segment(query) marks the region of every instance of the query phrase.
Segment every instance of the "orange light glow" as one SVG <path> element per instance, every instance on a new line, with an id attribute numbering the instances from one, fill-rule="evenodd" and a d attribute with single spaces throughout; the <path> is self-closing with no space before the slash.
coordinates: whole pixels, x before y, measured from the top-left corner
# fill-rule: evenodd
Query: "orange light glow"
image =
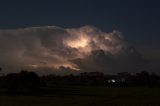
<path id="1" fill-rule="evenodd" d="M 66 67 L 67 69 L 67 67 L 76 71 L 80 71 L 80 70 L 75 64 L 69 63 L 64 63 L 62 64 L 58 64 L 54 65 L 56 64 L 52 65 L 55 67 L 53 68 L 59 69 L 60 66 Z"/>
<path id="2" fill-rule="evenodd" d="M 73 48 L 83 48 L 87 46 L 88 44 L 88 39 L 84 37 L 80 37 L 79 39 L 71 40 L 67 41 L 67 45 Z"/>

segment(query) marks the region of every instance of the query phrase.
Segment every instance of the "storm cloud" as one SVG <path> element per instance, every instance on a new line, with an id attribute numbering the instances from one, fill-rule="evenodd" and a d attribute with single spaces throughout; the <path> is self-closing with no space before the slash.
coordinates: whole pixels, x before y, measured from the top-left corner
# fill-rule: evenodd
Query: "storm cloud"
<path id="1" fill-rule="evenodd" d="M 54 26 L 49 26 L 45 27 L 34 27 L 19 29 L 4 30 L 0 30 L 0 65 L 4 70 L 5 73 L 21 71 L 19 70 L 24 69 L 45 73 L 70 73 L 88 71 L 100 71 L 106 73 L 115 73 L 121 71 L 131 71 L 135 70 L 140 69 L 146 64 L 146 60 L 138 53 L 134 47 L 131 47 L 125 42 L 121 32 L 117 31 L 109 32 L 111 33 L 104 32 L 97 28 L 92 26 L 85 26 L 78 28 L 62 28 Z"/>

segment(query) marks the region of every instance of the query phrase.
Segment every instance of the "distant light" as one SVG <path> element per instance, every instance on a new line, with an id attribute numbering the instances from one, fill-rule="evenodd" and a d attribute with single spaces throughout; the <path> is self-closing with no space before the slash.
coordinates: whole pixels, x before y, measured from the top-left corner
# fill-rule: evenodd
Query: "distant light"
<path id="1" fill-rule="evenodd" d="M 107 81 L 110 83 L 115 83 L 117 81 L 113 79 L 112 79 Z"/>
<path id="2" fill-rule="evenodd" d="M 111 82 L 115 83 L 116 82 L 113 78 L 111 81 Z"/>

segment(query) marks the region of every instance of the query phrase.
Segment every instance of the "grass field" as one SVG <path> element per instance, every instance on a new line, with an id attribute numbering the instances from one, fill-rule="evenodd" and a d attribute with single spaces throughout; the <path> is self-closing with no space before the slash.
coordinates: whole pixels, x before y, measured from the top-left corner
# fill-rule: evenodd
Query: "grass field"
<path id="1" fill-rule="evenodd" d="M 12 95 L 4 95 L 4 94 L 0 96 L 0 106 L 160 106 L 160 88 L 117 88 L 97 87 L 91 87 L 65 86 L 66 87 L 58 86 L 60 87 L 48 88 L 41 88 L 39 91 L 40 93 L 28 96 Z"/>

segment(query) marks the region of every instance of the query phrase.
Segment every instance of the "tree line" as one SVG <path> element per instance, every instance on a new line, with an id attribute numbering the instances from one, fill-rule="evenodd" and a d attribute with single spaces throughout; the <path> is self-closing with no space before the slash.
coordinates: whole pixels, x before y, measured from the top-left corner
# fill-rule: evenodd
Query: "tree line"
<path id="1" fill-rule="evenodd" d="M 73 85 L 84 86 L 97 86 L 116 87 L 160 87 L 160 76 L 155 74 L 156 73 L 150 73 L 146 71 L 142 71 L 138 73 L 134 74 L 131 74 L 127 72 L 123 72 L 119 73 L 116 75 L 106 75 L 101 72 L 85 72 L 75 75 L 71 74 L 62 76 L 56 75 L 50 74 L 52 75 L 39 76 L 34 72 L 33 72 L 22 70 L 21 72 L 17 73 L 11 73 L 6 75 L 2 75 L 0 78 L 0 87 L 1 89 L 5 89 L 6 92 L 15 93 L 29 93 L 36 92 L 38 88 L 45 87 L 49 88 L 52 87 L 59 85 L 70 85 L 75 86 Z"/>

